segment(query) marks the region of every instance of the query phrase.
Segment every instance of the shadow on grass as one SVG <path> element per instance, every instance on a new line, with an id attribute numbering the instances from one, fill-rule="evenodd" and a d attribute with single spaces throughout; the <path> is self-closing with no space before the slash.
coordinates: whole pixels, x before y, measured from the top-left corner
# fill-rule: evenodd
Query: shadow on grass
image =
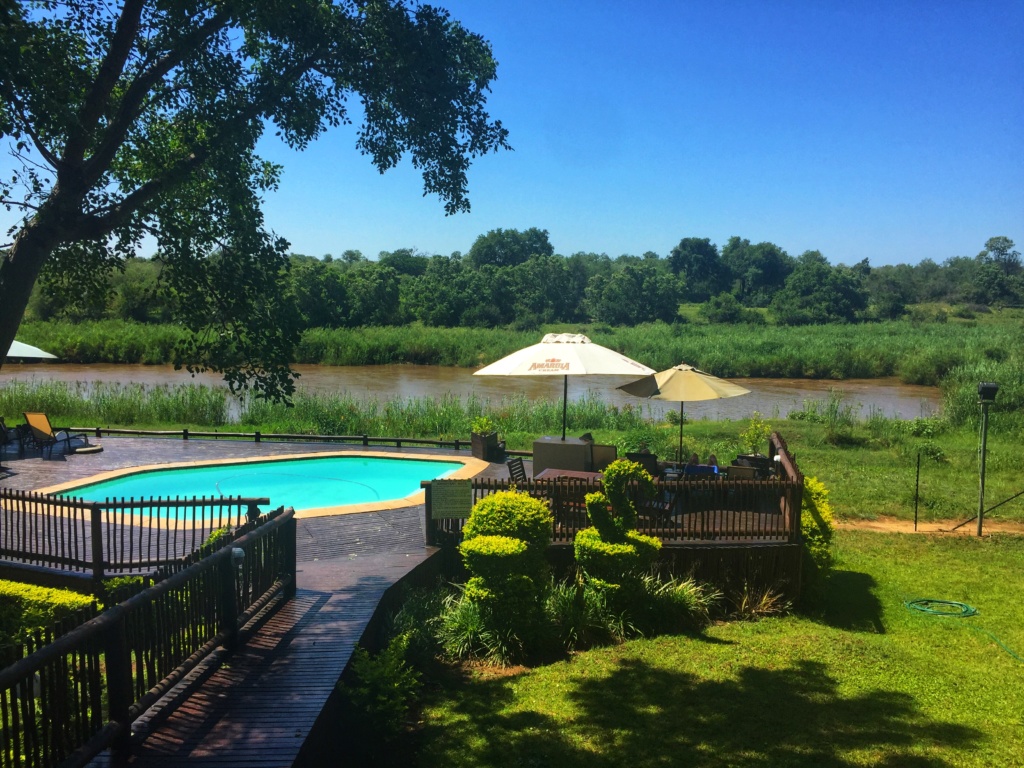
<path id="1" fill-rule="evenodd" d="M 567 698 L 574 710 L 570 727 L 542 711 L 554 702 L 538 701 L 535 711 L 509 713 L 502 710 L 513 701 L 514 677 L 464 687 L 444 726 L 429 726 L 420 734 L 424 765 L 467 766 L 543 766 L 600 768 L 674 766 L 791 766 L 804 767 L 874 765 L 940 768 L 949 764 L 934 753 L 938 750 L 971 750 L 982 740 L 981 732 L 961 725 L 925 719 L 912 696 L 882 691 L 843 696 L 821 663 L 803 662 L 786 669 L 742 668 L 733 680 L 706 681 L 684 672 L 668 672 L 637 660 L 621 660 L 610 674 L 579 679 Z"/>
<path id="2" fill-rule="evenodd" d="M 836 570 L 832 575 L 829 583 L 827 600 L 821 615 L 822 620 L 831 627 L 845 630 L 885 634 L 885 629 L 882 619 L 882 606 L 875 594 L 877 583 L 871 575 L 855 571 Z"/>

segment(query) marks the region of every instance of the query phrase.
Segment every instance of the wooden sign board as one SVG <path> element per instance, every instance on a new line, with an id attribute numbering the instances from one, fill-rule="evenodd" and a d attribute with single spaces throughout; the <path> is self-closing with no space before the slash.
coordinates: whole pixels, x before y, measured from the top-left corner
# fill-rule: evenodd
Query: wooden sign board
<path id="1" fill-rule="evenodd" d="M 432 519 L 451 518 L 468 518 L 473 504 L 471 480 L 433 480 L 430 487 L 431 505 L 431 515 Z"/>

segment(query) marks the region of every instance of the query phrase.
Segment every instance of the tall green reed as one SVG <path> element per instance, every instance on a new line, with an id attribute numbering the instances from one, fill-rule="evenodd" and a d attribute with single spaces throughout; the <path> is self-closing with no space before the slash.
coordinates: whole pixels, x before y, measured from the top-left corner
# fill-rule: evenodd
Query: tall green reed
<path id="1" fill-rule="evenodd" d="M 146 387 L 136 384 L 65 382 L 15 382 L 0 387 L 0 413 L 13 419 L 25 411 L 41 411 L 47 413 L 51 420 L 62 422 L 62 426 L 69 426 L 68 421 L 78 422 L 73 426 L 130 426 L 140 424 L 185 424 L 220 426 L 228 422 L 228 393 L 224 389 L 192 384 L 154 387 Z"/>

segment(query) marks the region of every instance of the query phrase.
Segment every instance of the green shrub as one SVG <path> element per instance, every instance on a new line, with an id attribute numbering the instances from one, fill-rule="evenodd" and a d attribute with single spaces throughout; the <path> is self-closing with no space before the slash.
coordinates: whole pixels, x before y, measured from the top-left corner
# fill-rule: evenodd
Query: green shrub
<path id="1" fill-rule="evenodd" d="M 747 428 L 740 433 L 740 438 L 743 444 L 750 453 L 760 453 L 765 446 L 771 433 L 771 426 L 764 420 L 759 412 L 754 411 L 751 415 Z"/>
<path id="2" fill-rule="evenodd" d="M 504 536 L 487 536 L 481 535 L 463 541 L 459 549 L 468 570 L 475 575 L 489 582 L 503 582 L 515 576 L 529 575 L 530 568 L 528 560 L 524 557 L 528 548 L 526 542 L 521 539 Z"/>
<path id="3" fill-rule="evenodd" d="M 552 517 L 547 503 L 516 491 L 503 491 L 483 498 L 475 505 L 463 530 L 464 540 L 459 548 L 467 568 L 472 575 L 464 590 L 463 598 L 479 608 L 479 631 L 475 640 L 466 643 L 464 638 L 452 644 L 472 653 L 482 652 L 499 663 L 507 663 L 521 654 L 535 649 L 540 638 L 542 619 L 542 592 L 545 585 L 547 569 L 545 555 L 550 536 Z M 488 641 L 481 649 L 482 640 Z"/>
<path id="4" fill-rule="evenodd" d="M 641 534 L 634 530 L 626 531 L 623 542 L 609 542 L 604 540 L 596 528 L 592 527 L 578 532 L 574 542 L 574 548 L 577 564 L 581 567 L 588 578 L 600 580 L 614 589 L 631 577 L 638 578 L 653 566 L 657 559 L 662 543 L 656 538 Z"/>
<path id="5" fill-rule="evenodd" d="M 826 586 L 834 565 L 833 540 L 834 534 L 834 514 L 828 499 L 829 492 L 823 483 L 812 477 L 805 477 L 804 482 L 801 521 L 802 542 L 804 547 L 802 573 L 802 591 L 804 598 L 812 603 L 820 598 Z"/>
<path id="6" fill-rule="evenodd" d="M 92 605 L 93 597 L 68 590 L 41 587 L 10 581 L 0 581 L 0 643 L 4 644 L 21 639 L 33 630 L 47 628 L 62 620 L 70 617 L 78 611 Z"/>
<path id="7" fill-rule="evenodd" d="M 607 599 L 613 611 L 626 611 L 640 590 L 641 574 L 653 567 L 661 547 L 660 540 L 635 532 L 637 512 L 628 490 L 632 484 L 642 494 L 654 493 L 653 479 L 638 463 L 621 459 L 609 464 L 604 473 L 604 493 L 592 493 L 585 497 L 586 510 L 593 527 L 578 531 L 574 541 L 574 554 L 588 587 L 605 591 Z"/>
<path id="8" fill-rule="evenodd" d="M 478 536 L 504 536 L 524 540 L 531 554 L 542 558 L 551 537 L 552 515 L 547 502 L 532 497 L 525 493 L 514 491 L 501 491 L 484 497 L 475 504 L 463 531 L 465 541 Z"/>
<path id="9" fill-rule="evenodd" d="M 471 432 L 479 434 L 490 434 L 497 432 L 497 425 L 495 421 L 489 417 L 481 415 L 474 418 L 471 423 Z"/>
<path id="10" fill-rule="evenodd" d="M 400 733 L 412 702 L 420 687 L 419 674 L 405 661 L 409 640 L 404 634 L 393 638 L 385 648 L 376 655 L 372 655 L 360 646 L 355 649 L 351 662 L 351 680 L 339 684 L 339 688 L 350 705 L 350 716 L 357 719 L 359 730 L 366 742 L 378 742 Z"/>
<path id="11" fill-rule="evenodd" d="M 604 493 L 588 494 L 585 498 L 588 516 L 604 541 L 609 542 L 622 542 L 627 532 L 636 526 L 637 510 L 627 491 L 630 485 L 635 483 L 639 492 L 646 495 L 654 494 L 653 478 L 638 463 L 624 459 L 618 459 L 610 464 L 603 472 Z"/>

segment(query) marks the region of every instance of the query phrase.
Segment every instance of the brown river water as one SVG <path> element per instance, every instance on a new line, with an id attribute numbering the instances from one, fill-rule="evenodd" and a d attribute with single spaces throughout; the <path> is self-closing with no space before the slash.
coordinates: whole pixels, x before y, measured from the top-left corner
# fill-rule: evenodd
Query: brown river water
<path id="1" fill-rule="evenodd" d="M 559 377 L 474 377 L 471 369 L 436 366 L 398 365 L 370 366 L 334 366 L 296 365 L 293 370 L 301 374 L 297 388 L 311 392 L 346 393 L 358 398 L 399 399 L 452 395 L 464 400 L 472 396 L 498 404 L 504 397 L 522 395 L 533 400 L 561 400 L 563 380 Z M 907 419 L 938 414 L 942 404 L 938 388 L 906 385 L 894 379 L 846 380 L 839 381 L 796 379 L 737 379 L 731 380 L 750 390 L 748 395 L 722 400 L 685 403 L 686 418 L 717 420 L 746 418 L 755 410 L 767 417 L 784 417 L 790 412 L 802 408 L 805 401 L 827 399 L 831 388 L 843 393 L 845 403 L 854 406 L 861 419 L 874 411 Z M 191 375 L 168 366 L 97 364 L 5 364 L 0 371 L 0 386 L 10 381 L 43 381 L 133 383 L 151 386 L 197 383 L 213 386 L 225 386 L 216 374 Z M 678 411 L 680 404 L 632 397 L 615 389 L 635 377 L 569 377 L 569 398 L 574 401 L 589 393 L 615 406 L 641 406 L 657 419 L 668 410 Z"/>

